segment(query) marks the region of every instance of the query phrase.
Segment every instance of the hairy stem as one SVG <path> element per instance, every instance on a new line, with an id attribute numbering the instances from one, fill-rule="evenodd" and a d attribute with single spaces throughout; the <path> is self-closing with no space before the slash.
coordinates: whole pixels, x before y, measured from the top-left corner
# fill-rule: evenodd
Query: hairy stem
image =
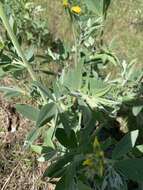
<path id="1" fill-rule="evenodd" d="M 75 66 L 77 66 L 78 62 L 78 47 L 77 42 L 78 44 L 77 40 L 75 28 L 75 26 L 72 20 L 72 28 L 74 40 L 75 50 L 75 56 L 74 60 L 75 62 Z"/>

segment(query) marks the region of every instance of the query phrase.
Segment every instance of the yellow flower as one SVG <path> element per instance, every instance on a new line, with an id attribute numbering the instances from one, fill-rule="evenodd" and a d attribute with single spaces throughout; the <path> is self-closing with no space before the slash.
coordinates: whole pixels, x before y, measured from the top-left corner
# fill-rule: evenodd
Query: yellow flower
<path id="1" fill-rule="evenodd" d="M 81 8 L 78 6 L 73 6 L 71 9 L 72 12 L 78 14 L 82 13 L 81 12 Z"/>
<path id="2" fill-rule="evenodd" d="M 69 5 L 68 0 L 63 0 L 63 5 L 64 7 L 68 7 Z"/>
<path id="3" fill-rule="evenodd" d="M 83 163 L 84 166 L 87 166 L 92 167 L 93 165 L 93 160 L 91 159 L 86 159 Z"/>

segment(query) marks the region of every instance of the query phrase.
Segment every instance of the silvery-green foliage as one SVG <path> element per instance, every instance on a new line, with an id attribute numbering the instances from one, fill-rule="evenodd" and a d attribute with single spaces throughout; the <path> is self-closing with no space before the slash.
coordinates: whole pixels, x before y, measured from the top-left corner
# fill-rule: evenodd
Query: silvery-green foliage
<path id="1" fill-rule="evenodd" d="M 0 60 L 1 76 L 10 74 L 18 80 L 22 81 L 18 87 L 0 87 L 0 91 L 4 93 L 6 97 L 12 98 L 18 96 L 34 100 L 35 107 L 25 104 L 17 104 L 15 107 L 23 116 L 31 120 L 35 126 L 29 134 L 25 143 L 26 147 L 31 147 L 33 151 L 37 153 L 38 161 L 42 162 L 49 161 L 52 163 L 44 172 L 44 176 L 53 179 L 58 178 L 56 185 L 56 190 L 71 190 L 75 189 L 80 190 L 123 190 L 127 190 L 127 183 L 126 179 L 131 180 L 135 178 L 138 184 L 143 180 L 143 160 L 140 154 L 135 151 L 136 145 L 140 143 L 142 138 L 141 127 L 142 129 L 142 109 L 143 103 L 142 98 L 143 86 L 141 82 L 143 77 L 141 71 L 135 72 L 135 68 L 133 62 L 127 65 L 126 61 L 120 61 L 112 51 L 101 44 L 101 39 L 103 32 L 103 26 L 110 0 L 101 0 L 88 1 L 84 1 L 90 14 L 81 19 L 79 15 L 73 14 L 69 8 L 67 8 L 70 14 L 72 28 L 75 40 L 73 45 L 68 48 L 60 40 L 56 42 L 56 48 L 48 48 L 47 52 L 43 60 L 43 65 L 46 61 L 54 63 L 60 63 L 61 69 L 57 72 L 55 71 L 51 85 L 44 85 L 38 77 L 41 70 L 34 67 L 37 66 L 33 59 L 33 51 L 29 49 L 28 53 L 23 52 L 18 39 L 15 34 L 15 26 L 12 19 L 8 20 L 4 13 L 2 5 L 0 1 L 0 16 L 10 38 L 5 42 L 0 42 Z M 110 70 L 107 76 L 104 71 L 108 65 Z M 117 74 L 112 76 L 113 67 L 117 69 Z M 94 20 L 90 13 L 93 13 L 99 18 Z M 38 137 L 43 139 L 38 145 L 36 141 Z M 29 73 L 29 77 L 22 77 L 24 72 Z M 43 69 L 42 72 L 49 75 L 49 71 Z M 127 130 L 122 129 L 123 121 Z M 141 145 L 137 148 L 141 152 Z M 71 4 L 76 1 L 69 1 Z M 131 171 L 135 170 L 135 174 Z M 37 11 L 40 11 L 38 6 Z"/>
<path id="2" fill-rule="evenodd" d="M 14 24 L 15 31 L 18 35 L 22 36 L 22 37 L 26 43 L 35 45 L 39 47 L 43 46 L 45 43 L 46 40 L 46 44 L 50 39 L 50 33 L 48 29 L 48 25 L 46 19 L 42 18 L 41 19 L 41 15 L 44 10 L 42 7 L 43 6 L 38 5 L 36 6 L 34 2 L 27 0 L 4 0 L 4 4 L 7 15 L 10 19 L 10 22 L 13 26 Z"/>
<path id="3" fill-rule="evenodd" d="M 86 21 L 83 21 L 79 22 L 81 32 L 80 35 L 79 39 L 79 43 L 83 43 L 84 42 L 85 47 L 87 47 L 88 48 L 93 46 L 94 44 L 95 46 L 95 39 L 99 34 L 99 32 L 103 26 L 103 20 L 104 19 L 100 18 L 92 17 L 94 18 L 90 18 Z"/>
<path id="4" fill-rule="evenodd" d="M 127 185 L 125 181 L 125 179 L 123 179 L 119 173 L 118 174 L 116 170 L 115 172 L 115 170 L 112 166 L 108 166 L 105 172 L 104 177 L 105 175 L 101 188 L 101 190 L 127 190 Z"/>

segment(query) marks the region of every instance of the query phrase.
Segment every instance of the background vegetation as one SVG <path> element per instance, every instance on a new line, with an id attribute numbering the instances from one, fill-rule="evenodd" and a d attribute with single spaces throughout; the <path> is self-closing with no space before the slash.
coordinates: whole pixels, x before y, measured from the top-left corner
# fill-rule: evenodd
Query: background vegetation
<path id="1" fill-rule="evenodd" d="M 138 1 L 131 0 L 127 1 L 127 2 L 123 0 L 114 0 L 110 6 L 108 16 L 105 27 L 106 31 L 104 37 L 106 42 L 109 43 L 113 42 L 112 45 L 113 48 L 122 59 L 126 59 L 130 60 L 134 59 L 138 59 L 138 63 L 142 63 L 142 52 L 143 44 L 141 39 L 143 31 L 142 14 L 143 8 L 143 4 L 142 0 L 136 0 Z M 50 30 L 54 33 L 56 37 L 59 37 L 64 40 L 69 41 L 71 38 L 70 28 L 68 22 L 65 25 L 65 20 L 66 20 L 65 16 L 62 10 L 62 7 L 60 1 L 56 0 L 51 1 L 49 0 L 45 0 L 41 1 L 39 0 L 35 0 L 34 2 L 39 5 L 43 5 L 45 9 L 42 15 L 47 18 L 48 23 Z"/>

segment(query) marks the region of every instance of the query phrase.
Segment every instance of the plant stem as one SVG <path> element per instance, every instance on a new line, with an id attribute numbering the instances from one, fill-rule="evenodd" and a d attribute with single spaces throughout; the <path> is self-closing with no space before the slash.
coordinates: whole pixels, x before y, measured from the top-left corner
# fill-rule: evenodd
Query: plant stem
<path id="1" fill-rule="evenodd" d="M 28 62 L 21 48 L 15 35 L 10 25 L 6 15 L 4 11 L 3 5 L 0 1 L 0 18 L 1 18 L 5 28 L 6 28 L 6 29 L 13 44 L 17 52 L 17 53 L 22 60 L 23 64 L 27 69 L 28 73 L 29 71 L 30 76 L 33 81 L 37 81 L 37 78 L 31 66 Z M 44 95 L 41 91 L 40 89 L 40 92 L 41 96 L 45 103 L 47 102 L 47 101 Z"/>
<path id="2" fill-rule="evenodd" d="M 10 37 L 17 52 L 19 56 L 19 58 L 20 56 L 22 60 L 24 65 L 27 69 L 32 79 L 32 80 L 36 81 L 36 78 L 34 73 L 31 67 L 27 61 L 24 54 L 23 53 L 19 44 L 13 31 L 12 30 L 8 20 L 4 11 L 2 3 L 0 1 L 0 16 L 7 31 Z"/>
<path id="3" fill-rule="evenodd" d="M 75 27 L 73 21 L 72 22 L 72 28 L 74 40 L 75 50 L 75 66 L 77 66 L 78 62 L 78 53 L 77 40 L 76 36 Z"/>

